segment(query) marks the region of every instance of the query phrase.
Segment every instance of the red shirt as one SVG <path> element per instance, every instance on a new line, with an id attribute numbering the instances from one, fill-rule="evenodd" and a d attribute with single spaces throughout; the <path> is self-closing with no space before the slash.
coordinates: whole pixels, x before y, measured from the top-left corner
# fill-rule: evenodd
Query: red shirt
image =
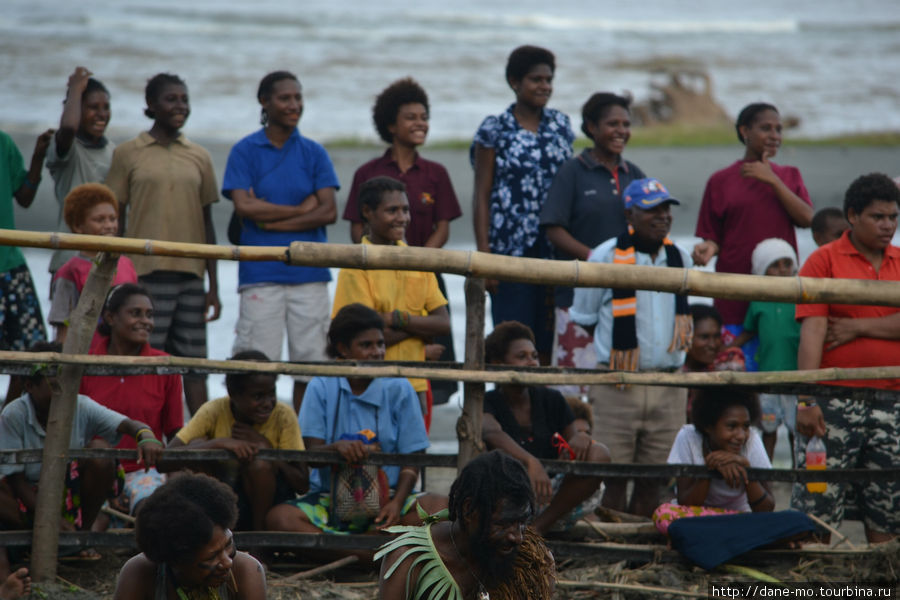
<path id="1" fill-rule="evenodd" d="M 417 154 L 412 167 L 402 174 L 397 163 L 392 159 L 390 147 L 382 157 L 371 160 L 358 168 L 355 174 L 343 215 L 343 219 L 356 223 L 362 222 L 357 202 L 359 188 L 367 180 L 377 176 L 387 176 L 404 182 L 410 207 L 410 223 L 406 231 L 406 242 L 411 246 L 423 246 L 434 231 L 435 225 L 438 221 L 448 221 L 458 218 L 462 213 L 446 169 L 440 164 L 423 158 Z"/>
<path id="2" fill-rule="evenodd" d="M 699 214 L 695 235 L 703 239 L 714 240 L 720 248 L 715 268 L 717 272 L 751 274 L 751 255 L 758 243 L 769 238 L 780 238 L 790 243 L 796 253 L 797 247 L 794 224 L 770 185 L 755 179 L 741 176 L 740 170 L 743 160 L 739 160 L 730 166 L 713 174 L 707 182 Z M 791 166 L 782 166 L 769 162 L 773 171 L 789 189 L 811 206 L 810 198 L 798 169 Z M 749 302 L 715 299 L 714 304 L 719 311 L 726 325 L 737 324 L 742 326 Z"/>
<path id="3" fill-rule="evenodd" d="M 150 375 L 110 376 L 83 376 L 79 392 L 90 397 L 97 402 L 130 418 L 147 424 L 159 440 L 165 442 L 163 438 L 164 434 L 174 434 L 183 426 L 182 379 L 180 375 Z M 93 355 L 108 355 L 109 337 L 96 337 L 89 352 Z M 146 344 L 139 355 L 144 356 L 167 356 L 165 352 L 156 350 Z M 134 449 L 136 445 L 135 439 L 124 435 L 117 448 Z M 144 468 L 132 460 L 122 460 L 122 464 L 126 473 Z"/>
<path id="4" fill-rule="evenodd" d="M 880 270 L 876 272 L 870 262 L 855 248 L 850 240 L 848 230 L 836 241 L 818 248 L 808 259 L 798 273 L 802 276 L 828 278 L 859 279 L 878 281 L 900 281 L 900 248 L 893 246 L 886 247 Z M 891 340 L 859 337 L 832 350 L 824 349 L 820 368 L 838 367 L 845 368 L 900 365 L 900 340 Z M 900 308 L 879 306 L 832 304 L 797 304 L 796 315 L 798 320 L 813 316 L 851 318 L 874 318 L 887 316 L 899 312 Z M 829 382 L 846 386 L 900 389 L 900 379 L 885 380 L 865 380 Z"/>

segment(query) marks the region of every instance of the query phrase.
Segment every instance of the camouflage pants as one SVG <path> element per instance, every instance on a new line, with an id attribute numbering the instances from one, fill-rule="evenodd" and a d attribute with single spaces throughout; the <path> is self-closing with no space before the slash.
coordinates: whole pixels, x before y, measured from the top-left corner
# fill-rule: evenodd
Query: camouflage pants
<path id="1" fill-rule="evenodd" d="M 893 393 L 889 396 L 875 391 L 866 400 L 822 397 L 816 400 L 822 409 L 827 428 L 825 440 L 828 469 L 866 468 L 871 469 L 893 468 L 900 462 L 900 402 L 895 401 Z M 829 483 L 827 491 L 821 494 L 808 492 L 804 483 L 794 483 L 791 501 L 792 508 L 816 515 L 837 528 L 844 518 L 863 521 L 867 529 L 880 532 L 900 533 L 900 481 L 864 481 Z M 797 468 L 805 468 L 805 455 L 808 438 L 798 433 L 795 437 L 795 455 Z"/>

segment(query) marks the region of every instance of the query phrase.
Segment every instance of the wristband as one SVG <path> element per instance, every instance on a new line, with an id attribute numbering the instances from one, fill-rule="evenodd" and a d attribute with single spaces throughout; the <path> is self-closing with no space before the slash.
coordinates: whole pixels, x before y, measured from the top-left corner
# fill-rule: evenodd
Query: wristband
<path id="1" fill-rule="evenodd" d="M 27 177 L 23 180 L 23 184 L 32 190 L 35 191 L 37 190 L 41 180 L 40 176 L 37 182 L 33 182 Z"/>
<path id="2" fill-rule="evenodd" d="M 155 443 L 161 446 L 163 446 L 162 442 L 158 440 L 154 437 L 155 438 L 146 438 L 137 442 L 138 446 L 140 446 L 149 443 Z"/>
<path id="3" fill-rule="evenodd" d="M 150 428 L 146 427 L 139 429 L 134 436 L 136 440 L 139 440 L 142 433 L 147 432 L 149 432 L 155 439 L 155 436 Z"/>
<path id="4" fill-rule="evenodd" d="M 802 401 L 798 401 L 798 409 L 806 409 L 810 408 L 818 406 L 817 405 L 817 403 L 813 400 L 804 400 Z"/>
<path id="5" fill-rule="evenodd" d="M 770 493 L 766 490 L 760 497 L 753 501 L 749 501 L 748 503 L 750 507 L 754 507 L 760 504 L 769 494 Z"/>

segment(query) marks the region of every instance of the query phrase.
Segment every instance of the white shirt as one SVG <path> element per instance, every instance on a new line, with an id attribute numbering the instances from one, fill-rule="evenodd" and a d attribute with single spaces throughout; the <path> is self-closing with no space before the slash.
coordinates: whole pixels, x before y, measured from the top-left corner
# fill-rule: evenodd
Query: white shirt
<path id="1" fill-rule="evenodd" d="M 682 464 L 705 465 L 705 457 L 703 453 L 702 437 L 692 424 L 683 426 L 677 435 L 667 460 L 668 464 Z M 737 489 L 731 488 L 723 479 L 711 479 L 708 496 L 702 505 L 745 512 L 751 512 L 745 489 L 741 487 Z M 772 469 L 772 467 L 760 437 L 755 431 L 751 429 L 750 436 L 741 451 L 741 456 L 747 458 L 751 467 Z"/>

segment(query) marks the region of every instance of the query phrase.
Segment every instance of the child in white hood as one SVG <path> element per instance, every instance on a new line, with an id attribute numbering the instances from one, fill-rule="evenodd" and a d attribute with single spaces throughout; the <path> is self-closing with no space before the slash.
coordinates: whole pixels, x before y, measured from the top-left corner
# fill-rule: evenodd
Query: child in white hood
<path id="1" fill-rule="evenodd" d="M 758 335 L 759 343 L 755 359 L 760 371 L 779 371 L 796 370 L 800 330 L 800 325 L 795 318 L 795 305 L 790 303 L 753 301 L 749 306 L 743 326 L 743 332 L 731 345 L 740 346 Z M 782 423 L 787 427 L 792 443 L 795 429 L 797 400 L 795 395 L 777 394 L 760 394 L 762 440 L 771 461 L 777 438 L 777 428 Z M 784 240 L 777 238 L 769 238 L 759 243 L 753 251 L 751 261 L 753 274 L 771 276 L 795 276 L 798 268 L 797 256 L 792 246 Z"/>

